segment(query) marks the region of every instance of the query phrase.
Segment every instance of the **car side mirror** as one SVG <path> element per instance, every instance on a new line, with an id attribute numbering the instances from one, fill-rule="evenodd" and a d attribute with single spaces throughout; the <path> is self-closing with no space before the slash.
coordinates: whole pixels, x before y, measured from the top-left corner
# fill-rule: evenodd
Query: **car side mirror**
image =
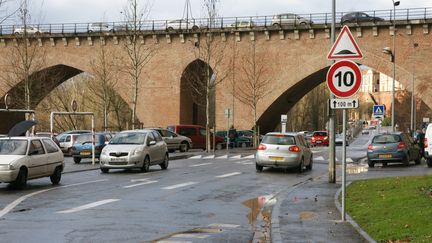
<path id="1" fill-rule="evenodd" d="M 151 141 L 147 144 L 150 146 L 156 145 L 156 141 Z"/>

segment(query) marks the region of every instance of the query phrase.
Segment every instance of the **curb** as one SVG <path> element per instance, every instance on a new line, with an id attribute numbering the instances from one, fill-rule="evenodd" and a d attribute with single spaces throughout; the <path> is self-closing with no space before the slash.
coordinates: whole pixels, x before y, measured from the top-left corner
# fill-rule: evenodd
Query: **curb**
<path id="1" fill-rule="evenodd" d="M 357 232 L 367 241 L 372 243 L 376 243 L 376 241 L 361 228 L 346 212 L 346 221 L 350 223 Z M 342 215 L 342 209 L 340 203 L 338 199 L 340 194 L 342 190 L 342 188 L 339 188 L 335 194 L 334 199 L 335 205 L 341 215 Z M 348 182 L 346 186 L 347 187 L 353 182 Z"/>
<path id="2" fill-rule="evenodd" d="M 91 167 L 93 168 L 81 169 L 74 170 L 68 171 L 63 171 L 62 174 L 68 174 L 82 172 L 87 171 L 98 170 L 101 168 L 97 167 L 98 168 Z M 175 156 L 170 158 L 170 161 L 174 160 L 185 159 L 193 156 L 195 155 L 178 155 L 180 156 Z"/>

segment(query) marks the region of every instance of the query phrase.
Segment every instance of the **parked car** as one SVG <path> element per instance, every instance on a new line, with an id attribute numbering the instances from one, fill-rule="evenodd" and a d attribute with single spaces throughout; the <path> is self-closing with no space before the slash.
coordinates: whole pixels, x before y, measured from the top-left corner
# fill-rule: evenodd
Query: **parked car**
<path id="1" fill-rule="evenodd" d="M 19 187 L 23 187 L 27 184 L 27 180 L 40 178 L 43 177 L 50 177 L 51 182 L 54 184 L 58 184 L 61 180 L 61 176 L 64 166 L 64 157 L 58 146 L 49 138 L 27 137 L 9 137 L 7 138 L 0 138 L 0 182 L 12 183 Z"/>
<path id="2" fill-rule="evenodd" d="M 138 130 L 124 131 L 117 134 L 111 139 L 107 146 L 104 147 L 100 156 L 100 168 L 103 173 L 108 173 L 110 169 L 132 169 L 137 168 L 144 172 L 148 172 L 151 165 L 159 165 L 163 171 L 168 168 L 169 160 L 167 145 L 163 140 L 161 135 L 157 131 L 146 129 L 142 130 Z"/>
<path id="3" fill-rule="evenodd" d="M 338 145 L 341 146 L 343 145 L 343 134 L 336 134 L 335 137 L 335 145 L 338 146 Z M 348 133 L 347 135 L 346 138 L 345 142 L 346 140 L 346 146 L 349 146 L 349 143 L 347 137 L 348 137 Z"/>
<path id="4" fill-rule="evenodd" d="M 179 20 L 175 20 L 167 21 L 164 27 L 165 27 L 165 29 L 169 31 L 178 30 L 190 30 L 188 29 L 194 30 L 198 30 L 199 28 L 199 27 L 195 21 L 196 20 L 190 19 L 192 20 L 181 19 L 177 19 Z"/>
<path id="5" fill-rule="evenodd" d="M 237 132 L 239 137 L 245 137 L 249 138 L 252 142 L 253 141 L 253 137 L 254 131 L 252 130 L 238 130 Z M 264 136 L 260 134 L 259 135 L 259 141 L 261 141 Z"/>
<path id="6" fill-rule="evenodd" d="M 169 153 L 170 152 L 176 152 L 174 151 L 178 150 L 181 152 L 186 152 L 190 149 L 193 148 L 193 144 L 191 139 L 189 137 L 183 136 L 163 128 L 150 128 L 148 129 L 156 130 L 162 137 L 166 143 L 168 148 Z"/>
<path id="7" fill-rule="evenodd" d="M 249 20 L 239 20 L 229 25 L 229 27 L 236 28 L 251 28 L 255 27 L 255 23 L 253 21 Z"/>
<path id="8" fill-rule="evenodd" d="M 62 134 L 56 137 L 60 145 L 61 146 L 59 146 L 63 153 L 68 156 L 72 156 L 71 149 L 77 138 L 79 134 Z"/>
<path id="9" fill-rule="evenodd" d="M 432 167 L 432 123 L 426 127 L 426 131 L 424 136 L 424 156 L 426 160 L 428 167 Z"/>
<path id="10" fill-rule="evenodd" d="M 320 145 L 324 146 L 328 146 L 329 144 L 328 135 L 327 131 L 316 131 L 312 134 L 310 142 L 311 146 L 320 146 Z"/>
<path id="11" fill-rule="evenodd" d="M 86 133 L 84 134 L 79 134 L 76 139 L 75 143 L 73 145 L 70 150 L 72 156 L 75 163 L 80 163 L 83 158 L 92 158 L 93 155 L 92 150 L 92 133 Z M 112 136 L 110 133 L 95 133 L 95 158 L 99 158 L 102 150 L 105 146 L 111 140 Z"/>
<path id="12" fill-rule="evenodd" d="M 99 32 L 113 32 L 114 30 L 108 23 L 98 22 L 94 23 L 91 23 L 88 28 L 88 33 Z"/>
<path id="13" fill-rule="evenodd" d="M 341 24 L 355 23 L 364 22 L 373 22 L 384 21 L 384 19 L 378 17 L 372 16 L 369 15 L 363 12 L 350 12 L 350 13 L 343 15 L 341 19 Z"/>
<path id="14" fill-rule="evenodd" d="M 288 168 L 295 167 L 301 174 L 305 169 L 312 169 L 313 161 L 313 155 L 303 136 L 297 133 L 278 133 L 272 132 L 265 135 L 257 150 L 255 158 L 256 158 L 256 170 L 260 173 L 263 169 L 263 167 Z"/>
<path id="15" fill-rule="evenodd" d="M 284 13 L 286 14 L 282 14 L 274 15 L 272 18 L 272 26 L 280 27 L 286 25 L 290 25 L 294 26 L 301 25 L 312 25 L 313 23 L 313 21 L 307 19 L 296 14 L 290 13 Z"/>
<path id="16" fill-rule="evenodd" d="M 46 31 L 42 31 L 42 30 L 36 27 L 27 25 L 28 26 L 21 26 L 14 29 L 14 34 L 17 35 L 21 35 L 25 33 L 25 32 L 30 35 L 35 35 L 43 33 L 46 33 Z"/>
<path id="17" fill-rule="evenodd" d="M 232 147 L 240 147 L 244 148 L 252 146 L 252 140 L 247 137 L 243 136 L 236 136 L 232 137 L 233 141 L 230 141 L 229 146 Z M 227 131 L 218 131 L 214 134 L 217 136 L 223 137 L 224 139 L 224 140 L 225 145 L 227 141 L 226 137 L 227 135 Z"/>
<path id="18" fill-rule="evenodd" d="M 205 151 L 206 147 L 206 130 L 204 127 L 197 125 L 171 125 L 166 128 L 169 130 L 176 133 L 190 138 L 192 141 L 194 148 L 204 149 Z M 215 142 L 216 146 L 215 146 L 217 150 L 223 149 L 225 145 L 224 138 L 219 136 L 215 136 Z M 211 141 L 213 141 L 213 136 L 211 136 Z"/>
<path id="19" fill-rule="evenodd" d="M 42 137 L 51 138 L 51 133 L 49 132 L 36 132 L 35 135 L 37 137 Z M 60 147 L 60 144 L 56 137 L 59 134 L 54 133 L 53 136 L 55 136 L 51 139 Z"/>
<path id="20" fill-rule="evenodd" d="M 408 166 L 411 160 L 415 160 L 415 164 L 420 164 L 421 160 L 420 152 L 420 148 L 408 134 L 400 132 L 395 132 L 393 133 L 387 133 L 375 135 L 372 140 L 372 142 L 368 147 L 367 155 L 368 163 L 369 167 L 373 167 L 377 163 L 382 163 L 384 167 L 389 163 L 402 163 Z"/>
<path id="21" fill-rule="evenodd" d="M 367 129 L 363 129 L 361 132 L 362 135 L 368 135 L 369 134 L 369 130 Z"/>

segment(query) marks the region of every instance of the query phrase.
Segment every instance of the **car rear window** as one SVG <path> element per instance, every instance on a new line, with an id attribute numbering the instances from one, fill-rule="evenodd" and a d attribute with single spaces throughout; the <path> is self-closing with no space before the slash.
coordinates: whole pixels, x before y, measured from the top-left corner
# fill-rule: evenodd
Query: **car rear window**
<path id="1" fill-rule="evenodd" d="M 92 134 L 82 134 L 78 136 L 76 140 L 76 143 L 81 143 L 79 144 L 86 143 L 92 143 Z M 95 135 L 96 143 L 100 143 L 102 141 L 100 141 L 102 136 L 98 135 Z"/>
<path id="2" fill-rule="evenodd" d="M 281 135 L 273 134 L 271 135 L 267 135 L 263 138 L 262 143 L 268 144 L 279 145 L 295 145 L 295 139 L 293 136 L 287 135 Z"/>
<path id="3" fill-rule="evenodd" d="M 314 131 L 313 136 L 327 136 L 327 132 L 315 132 Z"/>
<path id="4" fill-rule="evenodd" d="M 374 137 L 372 141 L 372 143 L 380 144 L 393 143 L 397 143 L 401 141 L 401 137 L 398 135 L 389 134 L 385 134 L 383 135 L 379 135 Z"/>

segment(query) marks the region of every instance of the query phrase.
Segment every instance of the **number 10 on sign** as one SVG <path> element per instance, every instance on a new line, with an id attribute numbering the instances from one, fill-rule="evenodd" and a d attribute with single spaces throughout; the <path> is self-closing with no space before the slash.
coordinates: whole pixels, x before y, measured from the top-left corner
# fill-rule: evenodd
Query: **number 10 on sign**
<path id="1" fill-rule="evenodd" d="M 327 74 L 327 84 L 330 91 L 336 96 L 342 98 L 347 98 L 352 96 L 357 93 L 361 86 L 362 79 L 361 77 L 361 73 L 360 69 L 357 64 L 349 60 L 344 60 L 337 62 L 331 66 Z"/>

